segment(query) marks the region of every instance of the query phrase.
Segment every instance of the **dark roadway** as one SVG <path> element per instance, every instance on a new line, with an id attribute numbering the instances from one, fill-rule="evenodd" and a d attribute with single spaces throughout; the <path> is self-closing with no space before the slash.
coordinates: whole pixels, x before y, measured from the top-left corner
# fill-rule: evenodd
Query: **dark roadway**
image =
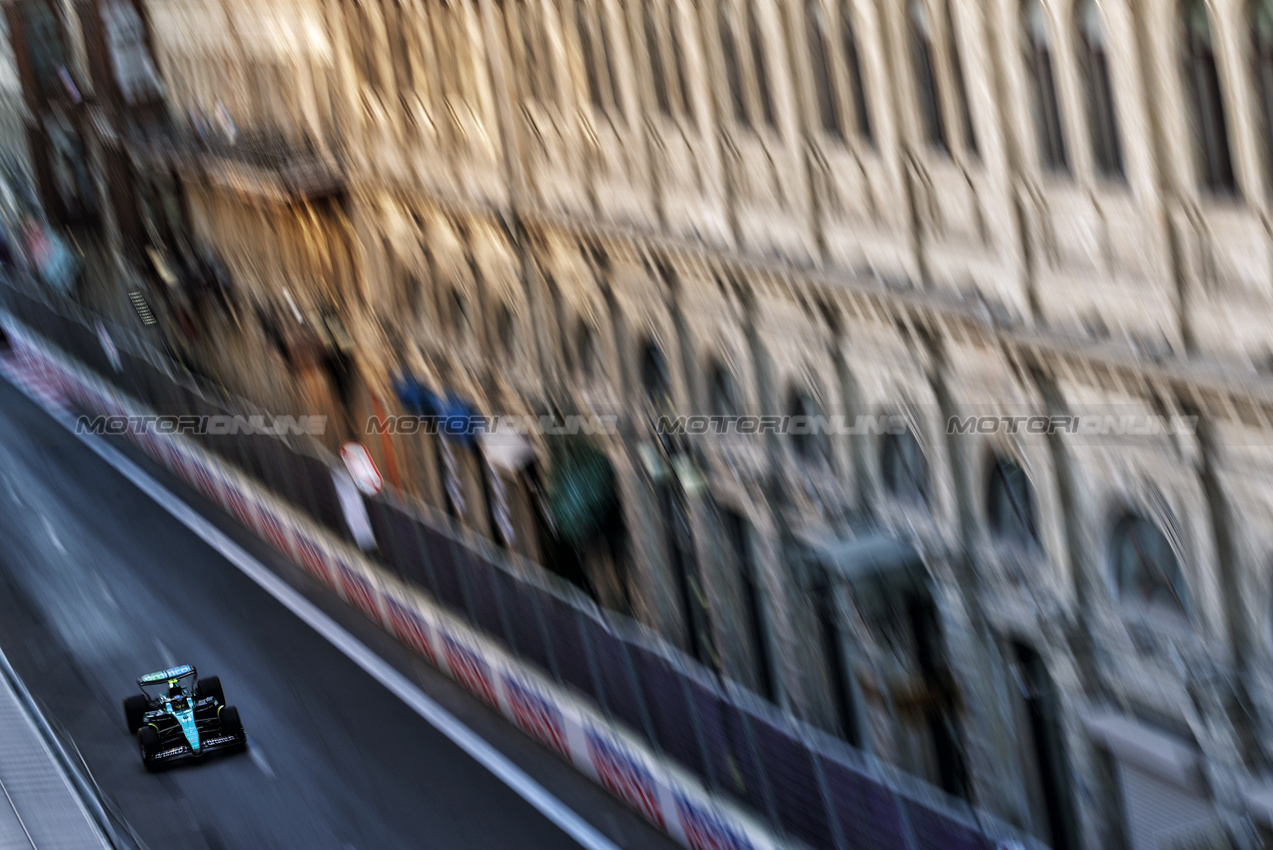
<path id="1" fill-rule="evenodd" d="M 36 697 L 71 734 L 97 780 L 150 847 L 243 850 L 262 848 L 500 848 L 574 848 L 577 843 L 140 491 L 6 382 L 0 379 L 0 645 Z M 117 443 L 152 476 L 208 517 L 621 848 L 672 848 L 672 842 L 325 592 L 162 470 Z M 220 675 L 229 702 L 238 706 L 251 742 L 249 751 L 152 775 L 143 771 L 133 738 L 124 728 L 120 700 L 135 689 L 136 676 L 177 663 L 194 663 L 203 675 Z"/>

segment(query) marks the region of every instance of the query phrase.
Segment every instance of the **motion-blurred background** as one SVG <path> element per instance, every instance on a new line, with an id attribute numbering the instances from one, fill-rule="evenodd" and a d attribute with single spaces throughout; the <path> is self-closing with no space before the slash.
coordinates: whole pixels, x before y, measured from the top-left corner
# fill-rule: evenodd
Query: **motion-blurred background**
<path id="1" fill-rule="evenodd" d="M 23 296 L 120 329 L 244 409 L 328 417 L 325 448 L 362 441 L 397 494 L 550 571 L 782 711 L 1058 848 L 1253 847 L 1273 832 L 1273 239 L 1273 0 L 4 0 L 0 62 L 3 258 Z M 377 432 L 370 419 L 461 411 L 488 416 L 610 416 L 612 428 L 491 440 Z M 700 414 L 740 423 L 731 435 L 668 433 L 658 422 Z M 747 417 L 795 417 L 764 429 Z"/>

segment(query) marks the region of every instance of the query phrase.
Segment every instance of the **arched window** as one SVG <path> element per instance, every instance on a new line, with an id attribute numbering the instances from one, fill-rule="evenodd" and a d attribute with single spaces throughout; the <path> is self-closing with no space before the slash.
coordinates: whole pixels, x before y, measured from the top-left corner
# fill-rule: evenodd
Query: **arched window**
<path id="1" fill-rule="evenodd" d="M 810 56 L 821 125 L 824 132 L 837 139 L 843 139 L 839 101 L 834 83 L 835 76 L 830 51 L 826 20 L 821 0 L 808 0 L 806 10 Z"/>
<path id="2" fill-rule="evenodd" d="M 868 111 L 864 80 L 862 74 L 854 16 L 851 6 L 852 0 L 843 0 L 841 7 L 841 34 L 853 98 L 854 115 L 857 122 L 857 132 L 860 139 L 868 144 L 873 143 L 873 130 Z"/>
<path id="3" fill-rule="evenodd" d="M 645 399 L 657 412 L 662 413 L 671 409 L 671 385 L 665 359 L 659 347 L 650 341 L 645 347 L 642 363 L 641 376 L 641 385 Z"/>
<path id="4" fill-rule="evenodd" d="M 1252 72 L 1255 83 L 1260 116 L 1262 151 L 1265 173 L 1265 192 L 1273 195 L 1273 0 L 1254 0 L 1251 5 L 1251 22 Z"/>
<path id="5" fill-rule="evenodd" d="M 733 376 L 725 366 L 718 364 L 713 368 L 710 392 L 711 414 L 717 416 L 737 416 L 740 412 L 737 389 Z"/>
<path id="6" fill-rule="evenodd" d="M 775 113 L 764 45 L 758 11 L 758 0 L 753 0 L 748 5 L 748 24 L 753 67 L 761 109 L 761 116 L 768 127 L 775 127 Z"/>
<path id="7" fill-rule="evenodd" d="M 910 35 L 916 87 L 916 93 L 927 142 L 936 149 L 945 152 L 949 150 L 937 83 L 933 54 L 933 36 L 930 16 L 924 0 L 912 0 L 909 9 Z"/>
<path id="8" fill-rule="evenodd" d="M 1039 543 L 1032 490 L 1028 477 L 1020 465 L 1010 459 L 998 457 L 995 461 L 988 483 L 987 510 L 990 530 L 998 540 L 1025 545 L 1035 545 Z"/>
<path id="9" fill-rule="evenodd" d="M 737 44 L 737 30 L 735 26 L 731 0 L 720 0 L 717 7 L 719 35 L 727 85 L 729 85 L 735 120 L 746 129 L 752 128 L 746 100 L 741 66 Z"/>
<path id="10" fill-rule="evenodd" d="M 741 587 L 747 639 L 756 671 L 756 680 L 760 694 L 770 701 L 776 701 L 776 691 L 768 638 L 769 623 L 766 588 L 754 555 L 753 530 L 746 518 L 735 511 L 724 510 L 719 513 L 723 535 L 728 544 L 725 556 L 731 558 L 737 570 L 736 575 Z"/>
<path id="11" fill-rule="evenodd" d="M 1233 194 L 1236 189 L 1227 129 L 1225 110 L 1212 39 L 1212 31 L 1206 0 L 1183 0 L 1181 7 L 1182 44 L 1181 49 L 1186 98 L 1190 114 L 1199 183 L 1204 190 L 1220 194 Z"/>
<path id="12" fill-rule="evenodd" d="M 1035 125 L 1041 165 L 1047 169 L 1060 172 L 1069 171 L 1053 70 L 1053 48 L 1047 14 L 1040 0 L 1027 0 L 1023 8 L 1022 21 L 1023 51 L 1032 91 Z"/>
<path id="13" fill-rule="evenodd" d="M 1107 38 L 1100 9 L 1096 0 L 1083 0 L 1078 7 L 1077 28 L 1078 32 L 1079 64 L 1083 75 L 1089 132 L 1094 162 L 1099 173 L 1104 177 L 1121 179 L 1124 175 L 1120 141 L 1109 73 Z"/>
<path id="14" fill-rule="evenodd" d="M 919 503 L 928 501 L 928 474 L 927 463 L 922 448 L 913 432 L 909 430 L 902 434 L 890 433 L 883 436 L 881 447 L 881 469 L 884 487 L 888 493 L 903 501 Z"/>
<path id="15" fill-rule="evenodd" d="M 1176 554 L 1164 535 L 1153 523 L 1138 515 L 1125 514 L 1116 525 L 1112 537 L 1112 562 L 1114 577 L 1120 600 L 1174 612 L 1188 618 L 1190 606 L 1183 577 Z"/>
<path id="16" fill-rule="evenodd" d="M 643 4 L 643 22 L 646 44 L 651 70 L 652 82 L 659 111 L 666 115 L 672 115 L 671 105 L 663 53 L 663 44 L 656 16 L 657 12 L 653 0 L 646 0 Z"/>
<path id="17" fill-rule="evenodd" d="M 807 463 L 816 464 L 827 464 L 831 457 L 829 438 L 825 428 L 825 419 L 822 408 L 812 396 L 805 392 L 796 390 L 792 392 L 789 407 L 789 414 L 793 419 L 790 426 L 794 449 L 798 457 Z"/>

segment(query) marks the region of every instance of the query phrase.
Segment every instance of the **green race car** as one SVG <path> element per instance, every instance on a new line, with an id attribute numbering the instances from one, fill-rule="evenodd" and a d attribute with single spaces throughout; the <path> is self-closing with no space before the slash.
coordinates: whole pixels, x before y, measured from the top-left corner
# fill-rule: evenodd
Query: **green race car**
<path id="1" fill-rule="evenodd" d="M 137 680 L 142 693 L 124 699 L 124 711 L 128 729 L 137 735 L 143 764 L 151 771 L 170 762 L 191 758 L 200 758 L 212 752 L 241 749 L 246 746 L 246 737 L 236 708 L 226 704 L 218 677 L 199 678 L 194 666 L 182 665 L 142 676 Z"/>

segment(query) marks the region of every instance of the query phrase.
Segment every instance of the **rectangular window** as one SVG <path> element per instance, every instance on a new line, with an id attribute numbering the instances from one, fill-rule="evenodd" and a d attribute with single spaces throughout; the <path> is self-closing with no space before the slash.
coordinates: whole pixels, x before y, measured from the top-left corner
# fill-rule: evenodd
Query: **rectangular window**
<path id="1" fill-rule="evenodd" d="M 957 31 L 955 27 L 950 4 L 946 3 L 947 33 L 950 49 L 949 53 L 953 83 L 959 106 L 965 152 L 972 157 L 978 155 L 978 143 L 972 118 L 965 80 L 964 69 Z"/>
<path id="2" fill-rule="evenodd" d="M 850 75 L 850 84 L 852 88 L 854 113 L 857 121 L 857 132 L 860 139 L 868 145 L 873 144 L 873 131 L 868 109 L 865 82 L 863 77 L 856 32 L 851 4 L 852 0 L 843 0 L 841 7 L 841 32 L 848 71 Z"/>
<path id="3" fill-rule="evenodd" d="M 757 93 L 760 101 L 761 115 L 766 125 L 771 128 L 775 127 L 775 111 L 762 32 L 758 16 L 757 0 L 753 0 L 748 5 L 748 28 Z"/>
<path id="4" fill-rule="evenodd" d="M 1103 48 L 1096 49 L 1085 43 L 1087 58 L 1083 68 L 1087 93 L 1088 120 L 1094 160 L 1098 171 L 1103 177 L 1119 179 L 1123 178 L 1123 166 L 1120 141 L 1111 90 L 1107 57 Z"/>
<path id="5" fill-rule="evenodd" d="M 819 0 L 810 0 L 807 7 L 807 18 L 810 60 L 812 64 L 813 78 L 822 130 L 833 138 L 843 140 L 839 103 L 834 84 L 834 71 L 832 66 L 824 11 Z"/>
<path id="6" fill-rule="evenodd" d="M 669 42 L 672 51 L 673 63 L 677 80 L 682 114 L 687 117 L 692 113 L 692 102 L 690 94 L 690 77 L 686 65 L 687 50 L 682 28 L 678 24 L 678 17 L 680 13 L 676 4 L 678 0 L 671 0 L 671 4 L 668 9 Z"/>
<path id="7" fill-rule="evenodd" d="M 724 511 L 722 515 L 723 525 L 744 594 L 743 602 L 748 636 L 759 692 L 768 700 L 775 701 L 777 692 L 774 680 L 767 638 L 766 595 L 753 556 L 750 526 L 742 516 L 732 511 Z"/>
<path id="8" fill-rule="evenodd" d="M 60 91 L 65 91 L 65 87 L 59 76 L 59 71 L 67 66 L 67 56 L 57 16 L 51 7 L 43 0 L 37 0 L 23 5 L 22 26 L 37 83 L 45 96 L 54 96 Z"/>
<path id="9" fill-rule="evenodd" d="M 931 147 L 943 153 L 949 150 L 933 60 L 932 32 L 927 8 L 923 0 L 912 0 L 910 14 L 910 37 L 918 105 L 926 139 Z"/>
<path id="10" fill-rule="evenodd" d="M 598 112 L 605 113 L 608 105 L 605 101 L 602 92 L 601 70 L 599 64 L 590 11 L 587 0 L 576 0 L 575 5 L 577 30 L 590 100 L 593 106 Z"/>
<path id="11" fill-rule="evenodd" d="M 597 25 L 600 36 L 601 47 L 605 73 L 608 80 L 608 90 L 613 117 L 621 120 L 625 113 L 622 90 L 616 64 L 619 60 L 611 35 L 611 29 L 606 0 L 597 0 Z"/>
<path id="12" fill-rule="evenodd" d="M 737 44 L 737 32 L 734 21 L 730 0 L 720 0 L 718 7 L 718 29 L 727 85 L 729 86 L 735 119 L 739 125 L 747 129 L 751 129 L 751 120 L 746 101 L 741 64 Z"/>
<path id="13" fill-rule="evenodd" d="M 664 62 L 662 40 L 657 20 L 654 0 L 646 0 L 643 4 L 643 23 L 647 52 L 650 64 L 652 81 L 657 105 L 660 112 L 666 115 L 671 115 L 671 108 Z"/>

